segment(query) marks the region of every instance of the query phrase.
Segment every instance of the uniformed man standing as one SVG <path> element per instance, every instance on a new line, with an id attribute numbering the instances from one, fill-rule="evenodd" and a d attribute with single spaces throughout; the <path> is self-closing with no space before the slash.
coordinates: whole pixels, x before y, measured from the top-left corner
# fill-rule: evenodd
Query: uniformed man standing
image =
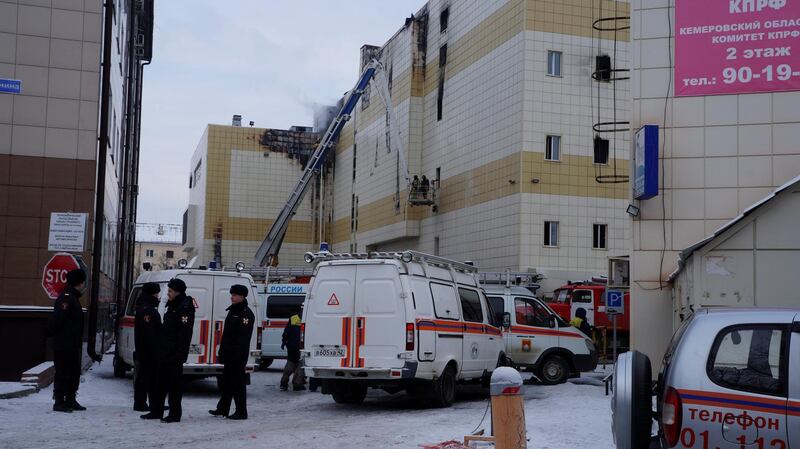
<path id="1" fill-rule="evenodd" d="M 87 410 L 76 401 L 76 395 L 80 380 L 82 353 L 82 342 L 84 322 L 82 307 L 79 299 L 82 295 L 81 291 L 86 279 L 86 274 L 81 268 L 67 272 L 66 281 L 66 287 L 56 299 L 50 329 L 53 339 L 55 376 L 54 381 L 54 411 L 63 412 Z"/>
<path id="2" fill-rule="evenodd" d="M 135 338 L 135 349 L 134 354 L 135 368 L 134 391 L 134 411 L 149 411 L 148 402 L 153 405 L 158 399 L 157 383 L 158 367 L 158 355 L 159 339 L 162 323 L 158 310 L 160 287 L 157 283 L 145 283 L 142 287 L 141 293 L 136 303 L 135 324 L 134 334 Z"/>
<path id="3" fill-rule="evenodd" d="M 224 365 L 223 374 L 220 380 L 220 389 L 221 397 L 215 409 L 208 412 L 215 416 L 224 416 L 230 419 L 242 420 L 247 419 L 246 398 L 246 374 L 245 369 L 249 355 L 255 317 L 247 302 L 248 287 L 237 284 L 230 287 L 231 301 L 225 321 L 219 351 L 219 360 Z M 229 414 L 232 398 L 235 404 L 236 410 L 234 414 Z"/>
<path id="4" fill-rule="evenodd" d="M 168 301 L 164 316 L 160 341 L 159 376 L 159 396 L 156 402 L 150 404 L 151 411 L 147 414 L 140 416 L 144 419 L 160 419 L 165 423 L 180 422 L 182 414 L 181 404 L 183 388 L 182 376 L 183 372 L 183 364 L 187 360 L 192 337 L 195 313 L 193 299 L 185 294 L 186 290 L 186 283 L 180 279 L 174 278 L 168 282 Z M 169 412 L 167 417 L 163 419 L 164 407 L 164 399 L 168 394 Z"/>

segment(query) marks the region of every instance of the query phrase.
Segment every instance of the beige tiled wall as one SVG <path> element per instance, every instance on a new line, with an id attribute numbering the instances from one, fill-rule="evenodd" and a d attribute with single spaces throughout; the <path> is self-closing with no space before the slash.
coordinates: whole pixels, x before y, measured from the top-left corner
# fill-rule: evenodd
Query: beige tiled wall
<path id="1" fill-rule="evenodd" d="M 657 123 L 662 129 L 660 136 L 664 143 L 662 156 L 664 169 L 661 196 L 640 203 L 642 215 L 632 222 L 633 269 L 632 323 L 642 323 L 633 329 L 633 344 L 654 358 L 660 357 L 674 327 L 678 322 L 673 312 L 669 286 L 661 291 L 659 279 L 664 279 L 674 270 L 677 253 L 711 233 L 777 187 L 800 173 L 800 92 L 768 93 L 675 98 L 671 87 L 668 99 L 664 98 L 672 71 L 669 64 L 670 33 L 667 14 L 671 14 L 674 27 L 674 12 L 667 0 L 633 0 L 632 5 L 634 19 L 632 24 L 634 73 L 633 92 L 633 127 Z M 666 245 L 662 235 L 666 231 Z"/>

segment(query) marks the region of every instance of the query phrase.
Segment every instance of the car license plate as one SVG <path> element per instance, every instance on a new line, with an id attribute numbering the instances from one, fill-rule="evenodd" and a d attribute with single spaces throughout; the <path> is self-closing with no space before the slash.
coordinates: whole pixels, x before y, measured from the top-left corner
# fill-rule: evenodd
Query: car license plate
<path id="1" fill-rule="evenodd" d="M 314 353 L 314 357 L 338 357 L 340 358 L 345 356 L 345 352 L 344 348 L 332 347 L 334 348 L 315 348 Z"/>
<path id="2" fill-rule="evenodd" d="M 189 354 L 199 355 L 202 354 L 202 345 L 192 344 L 189 349 Z"/>

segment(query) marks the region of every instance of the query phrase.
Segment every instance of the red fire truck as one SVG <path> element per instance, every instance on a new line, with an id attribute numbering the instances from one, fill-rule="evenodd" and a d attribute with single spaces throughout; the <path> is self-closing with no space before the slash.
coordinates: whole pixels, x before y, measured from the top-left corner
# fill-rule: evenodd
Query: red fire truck
<path id="1" fill-rule="evenodd" d="M 595 340 L 602 344 L 607 342 L 609 348 L 611 343 L 612 327 L 612 318 L 606 311 L 606 297 L 607 283 L 604 278 L 595 278 L 587 281 L 571 282 L 555 290 L 553 296 L 548 305 L 563 318 L 568 321 L 575 317 L 575 313 L 578 308 L 586 309 L 588 323 L 595 329 Z M 630 324 L 630 295 L 627 290 L 624 294 L 624 301 L 625 313 L 617 315 L 617 332 L 620 348 L 628 348 Z M 601 344 L 600 347 L 606 346 Z"/>

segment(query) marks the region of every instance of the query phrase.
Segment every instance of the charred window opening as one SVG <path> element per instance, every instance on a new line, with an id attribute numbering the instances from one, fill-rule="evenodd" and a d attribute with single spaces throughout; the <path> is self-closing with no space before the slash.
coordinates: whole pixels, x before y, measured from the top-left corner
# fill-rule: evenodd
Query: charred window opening
<path id="1" fill-rule="evenodd" d="M 446 7 L 440 14 L 440 33 L 444 33 L 447 29 L 448 28 L 449 16 L 449 7 Z"/>
<path id="2" fill-rule="evenodd" d="M 439 74 L 437 98 L 437 121 L 442 120 L 443 112 L 443 97 L 444 93 L 445 71 L 447 60 L 447 44 L 440 47 L 439 56 Z"/>
<path id="3" fill-rule="evenodd" d="M 608 164 L 609 152 L 609 139 L 604 139 L 599 136 L 595 136 L 594 141 L 594 151 L 593 164 L 599 164 L 604 165 Z"/>
<path id="4" fill-rule="evenodd" d="M 368 108 L 370 104 L 371 84 L 368 84 L 365 88 L 361 96 L 361 110 L 363 111 Z"/>

